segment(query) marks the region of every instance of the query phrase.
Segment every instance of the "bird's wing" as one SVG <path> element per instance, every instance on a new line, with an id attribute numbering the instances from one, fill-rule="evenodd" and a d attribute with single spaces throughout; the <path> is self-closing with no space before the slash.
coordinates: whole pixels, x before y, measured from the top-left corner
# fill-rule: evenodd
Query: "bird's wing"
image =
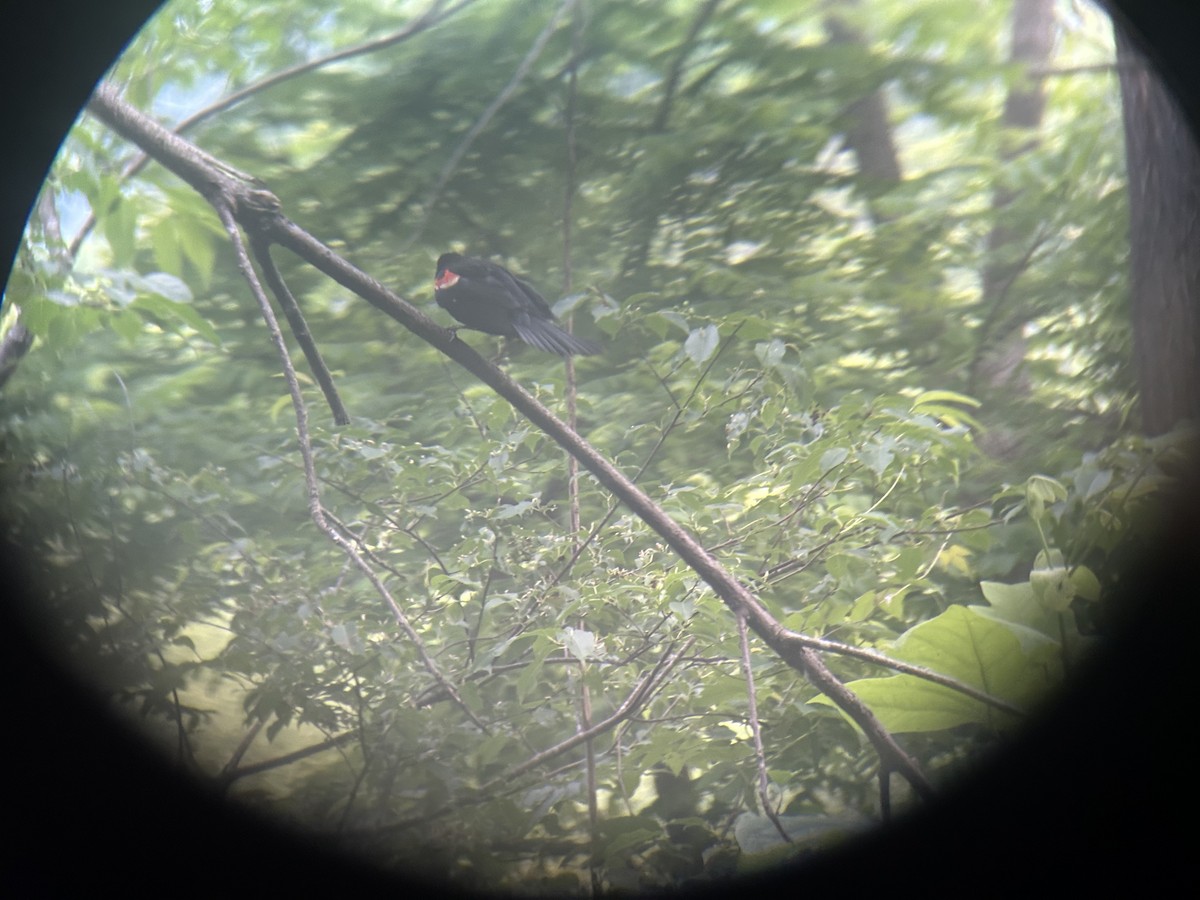
<path id="1" fill-rule="evenodd" d="M 499 265 L 487 264 L 487 277 L 491 282 L 504 289 L 516 303 L 515 308 L 524 309 L 536 318 L 554 319 L 553 313 L 544 298 L 526 281 L 514 275 Z"/>
<path id="2" fill-rule="evenodd" d="M 510 273 L 506 272 L 520 290 L 535 306 L 544 317 L 553 321 L 555 317 L 548 303 L 530 283 Z"/>

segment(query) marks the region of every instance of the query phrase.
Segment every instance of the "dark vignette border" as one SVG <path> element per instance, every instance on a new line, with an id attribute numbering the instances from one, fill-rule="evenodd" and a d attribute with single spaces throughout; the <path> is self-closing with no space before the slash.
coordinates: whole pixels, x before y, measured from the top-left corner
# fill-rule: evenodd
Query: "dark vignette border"
<path id="1" fill-rule="evenodd" d="M 944 802 L 892 830 L 883 831 L 798 872 L 780 872 L 769 881 L 737 884 L 739 894 L 798 896 L 824 890 L 852 896 L 916 892 L 928 896 L 1044 895 L 1053 890 L 1161 893 L 1195 882 L 1193 820 L 1200 795 L 1188 737 L 1194 712 L 1186 688 L 1195 676 L 1189 646 L 1200 632 L 1196 611 L 1200 585 L 1200 491 L 1195 484 L 1164 517 L 1170 523 L 1160 550 L 1125 579 L 1138 588 L 1127 600 L 1125 627 L 1085 680 L 1023 736 L 1016 749 Z M 109 888 L 131 896 L 160 891 L 236 895 L 264 891 L 314 896 L 331 889 L 346 897 L 391 894 L 405 887 L 324 852 L 315 842 L 284 834 L 267 823 L 237 815 L 196 786 L 179 781 L 142 743 L 118 730 L 100 705 L 38 653 L 13 607 L 20 598 L 36 602 L 36 586 L 23 581 L 20 549 L 0 545 L 0 662 L 3 800 L 9 833 L 0 856 L 0 891 L 11 897 L 64 896 Z M 0 255 L 6 274 L 35 194 L 63 137 L 95 82 L 158 3 L 150 1 L 39 0 L 10 7 L 0 22 L 0 162 Z M 1192 0 L 1111 0 L 1142 39 L 1200 135 L 1200 4 Z"/>

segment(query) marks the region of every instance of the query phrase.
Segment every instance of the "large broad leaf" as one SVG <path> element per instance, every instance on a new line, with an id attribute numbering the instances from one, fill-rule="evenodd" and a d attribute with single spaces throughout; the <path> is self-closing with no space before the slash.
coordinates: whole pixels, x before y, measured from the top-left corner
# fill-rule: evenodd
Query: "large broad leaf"
<path id="1" fill-rule="evenodd" d="M 990 617 L 968 607 L 955 606 L 936 617 L 914 627 L 897 640 L 890 654 L 897 658 L 932 669 L 1024 709 L 1046 694 L 1058 682 L 1057 643 L 1039 632 Z M 848 685 L 876 714 L 887 729 L 897 732 L 921 732 L 939 730 L 974 722 L 997 728 L 1009 728 L 1019 724 L 1021 718 L 959 692 L 909 674 L 888 677 L 861 679 Z"/>

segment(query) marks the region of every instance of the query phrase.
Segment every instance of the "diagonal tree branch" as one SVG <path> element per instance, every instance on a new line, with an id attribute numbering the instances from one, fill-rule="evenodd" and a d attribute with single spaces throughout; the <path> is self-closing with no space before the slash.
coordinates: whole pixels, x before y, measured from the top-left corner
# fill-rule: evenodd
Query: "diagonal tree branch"
<path id="1" fill-rule="evenodd" d="M 236 90 L 179 121 L 172 130 L 177 134 L 183 134 L 196 125 L 248 99 L 279 84 L 336 62 L 385 49 L 402 42 L 434 26 L 478 0 L 462 0 L 447 8 L 447 0 L 435 0 L 427 11 L 400 29 L 387 35 L 327 54 L 289 67 Z M 95 226 L 96 214 L 93 210 L 84 221 L 72 240 L 67 252 L 71 260 L 76 257 L 83 241 Z M 129 179 L 141 171 L 152 157 L 143 151 L 129 161 L 119 174 L 122 181 Z"/>
<path id="2" fill-rule="evenodd" d="M 758 599 L 689 533 L 615 466 L 510 377 L 407 302 L 345 260 L 283 215 L 276 197 L 243 179 L 234 178 L 213 159 L 126 103 L 111 84 L 99 87 L 87 110 L 127 139 L 136 143 L 202 193 L 231 219 L 235 214 L 250 233 L 261 234 L 292 251 L 470 371 L 570 453 L 670 546 L 715 592 L 734 613 L 744 615 L 750 628 L 789 665 L 802 673 L 860 727 L 879 755 L 883 768 L 900 773 L 922 797 L 930 798 L 934 790 L 915 761 L 909 757 L 869 708 L 834 675 L 804 637 L 783 627 Z M 361 560 L 341 535 L 325 523 L 331 539 Z M 306 473 L 311 465 L 311 456 L 305 459 Z"/>
<path id="3" fill-rule="evenodd" d="M 701 31 L 715 11 L 721 0 L 706 0 L 689 27 L 688 31 L 673 61 L 665 79 L 662 96 L 651 127 L 651 133 L 665 132 L 685 64 L 693 49 Z"/>

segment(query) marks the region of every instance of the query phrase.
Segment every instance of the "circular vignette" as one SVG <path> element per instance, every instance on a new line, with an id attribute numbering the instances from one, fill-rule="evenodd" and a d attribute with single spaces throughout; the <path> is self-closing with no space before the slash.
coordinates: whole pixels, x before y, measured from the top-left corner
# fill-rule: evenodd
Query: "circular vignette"
<path id="1" fill-rule="evenodd" d="M 989 894 L 1034 884 L 1111 887 L 1116 879 L 1167 880 L 1187 859 L 1183 829 L 1173 824 L 1196 797 L 1175 794 L 1188 775 L 1163 769 L 1164 751 L 1185 736 L 1188 709 L 1178 692 L 1191 676 L 1182 633 L 1164 638 L 1155 623 L 1180 620 L 1197 590 L 1188 578 L 1200 529 L 1194 490 L 1176 508 L 1160 558 L 1144 560 L 1128 580 L 1139 586 L 1118 639 L 1090 664 L 1092 670 L 991 769 L 902 826 L 880 832 L 797 873 L 776 875 L 761 888 L 889 890 L 905 883 L 935 894 L 965 888 Z M 4 656 L 10 698 L 6 762 L 16 781 L 17 821 L 25 824 L 7 853 L 5 882 L 36 890 L 78 884 L 176 884 L 270 888 L 328 886 L 374 892 L 391 882 L 322 852 L 321 847 L 229 809 L 196 786 L 179 782 L 140 741 L 112 726 L 110 717 L 24 638 L 25 624 L 6 607 L 9 650 Z M 3 248 L 9 257 L 53 150 L 102 69 L 155 4 L 123 4 L 118 12 L 78 4 L 49 3 L 30 11 L 40 22 L 9 30 L 7 39 L 19 45 L 7 58 L 5 119 L 30 140 L 14 143 L 3 207 Z M 1196 123 L 1197 61 L 1185 37 L 1196 33 L 1200 11 L 1146 3 L 1130 5 L 1127 16 L 1147 40 Z M 37 586 L 23 581 L 20 551 L 6 546 L 2 569 L 10 594 L 36 601 Z M 953 861 L 934 872 L 921 865 L 931 846 Z M 1015 857 L 1008 855 L 1014 835 L 1021 836 Z M 1073 777 L 1065 784 L 1060 773 L 1069 765 Z"/>

